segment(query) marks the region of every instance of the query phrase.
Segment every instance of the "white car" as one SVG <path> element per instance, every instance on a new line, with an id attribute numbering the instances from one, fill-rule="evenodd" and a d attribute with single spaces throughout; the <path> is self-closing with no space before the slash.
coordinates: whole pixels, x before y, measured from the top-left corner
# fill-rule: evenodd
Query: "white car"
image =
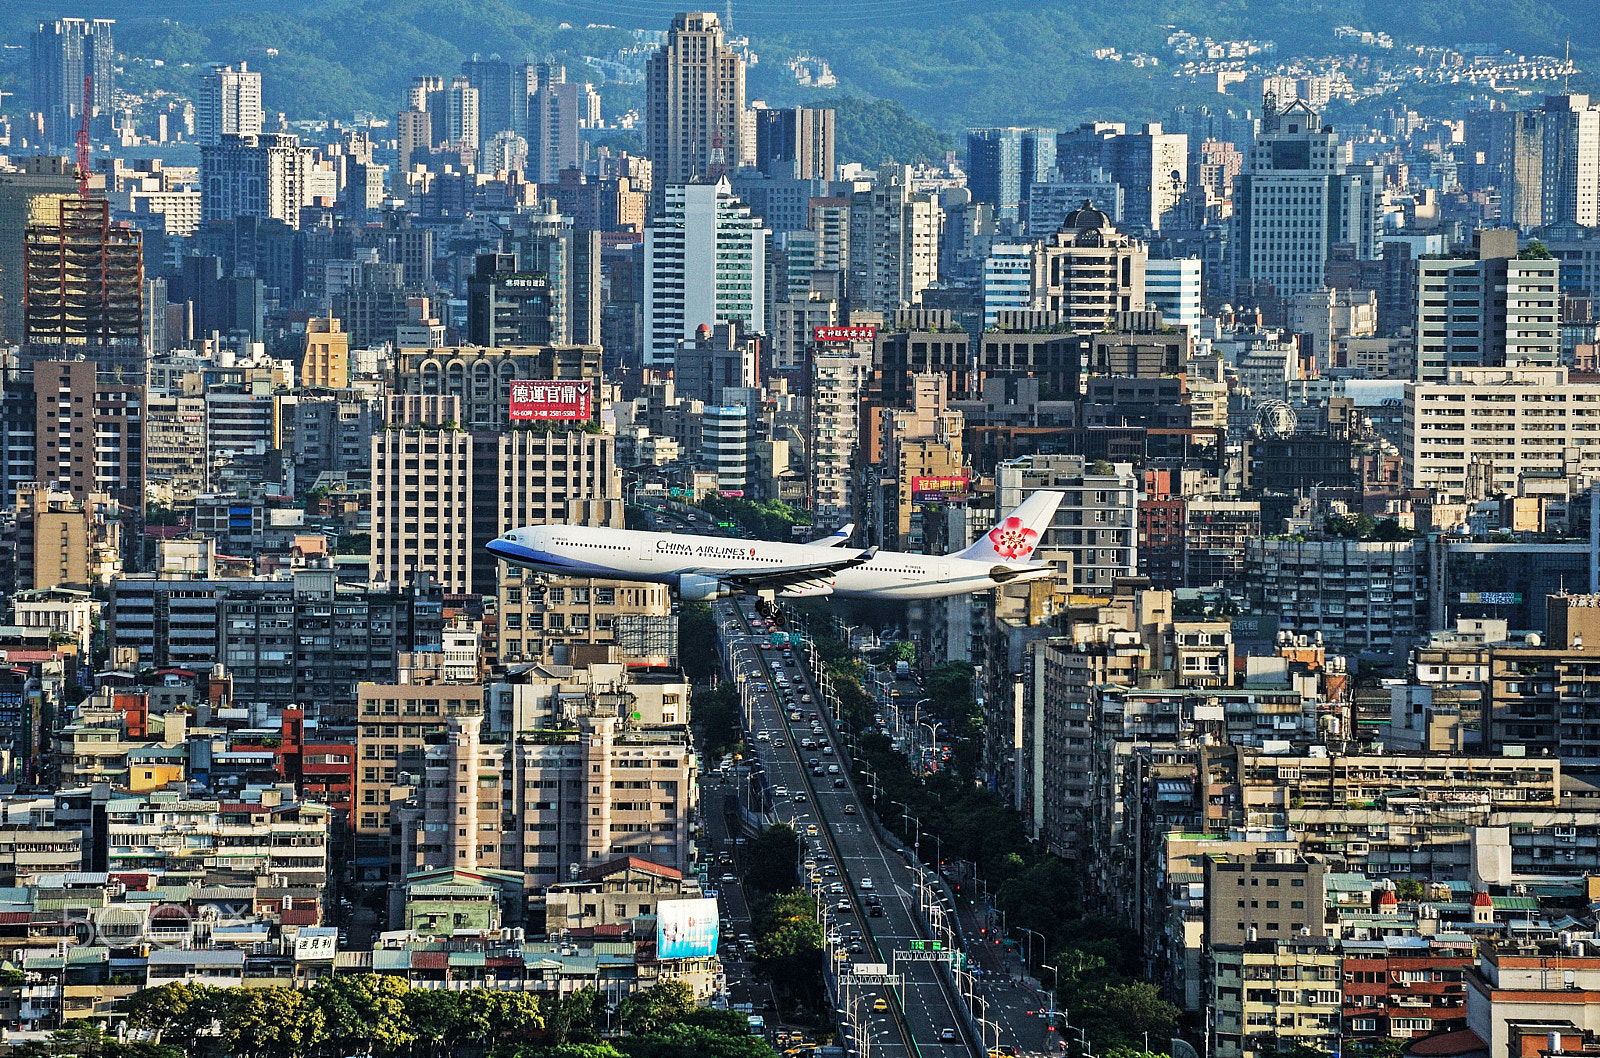
<path id="1" fill-rule="evenodd" d="M 863 877 L 860 881 L 859 888 L 864 891 L 869 891 L 873 890 L 874 886 L 872 879 L 869 877 Z"/>

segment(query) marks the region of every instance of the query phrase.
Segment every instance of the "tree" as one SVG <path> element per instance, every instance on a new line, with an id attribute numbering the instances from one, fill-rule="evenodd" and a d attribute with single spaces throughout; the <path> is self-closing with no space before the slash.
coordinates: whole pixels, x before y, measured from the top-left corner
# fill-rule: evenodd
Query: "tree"
<path id="1" fill-rule="evenodd" d="M 747 885 L 762 893 L 776 893 L 792 890 L 798 880 L 800 842 L 798 833 L 787 824 L 777 824 L 763 828 L 751 842 L 745 854 L 746 871 L 745 878 Z"/>
<path id="2" fill-rule="evenodd" d="M 1176 1031 L 1179 1012 L 1177 1008 L 1161 999 L 1155 985 L 1142 981 L 1131 981 L 1123 983 L 1110 984 L 1089 992 L 1073 1015 L 1092 1040 L 1101 1047 L 1142 1045 L 1146 1032 L 1153 1039 L 1169 1039 Z"/>
<path id="3" fill-rule="evenodd" d="M 1547 246 L 1540 240 L 1534 240 L 1518 254 L 1518 259 L 1529 260 L 1550 260 L 1554 257 Z"/>
<path id="4" fill-rule="evenodd" d="M 900 641 L 892 644 L 885 652 L 886 660 L 892 664 L 902 661 L 909 663 L 915 663 L 917 655 L 915 643 L 908 641 Z"/>
<path id="5" fill-rule="evenodd" d="M 407 983 L 399 979 L 374 975 L 352 975 L 323 978 L 310 993 L 324 1015 L 328 1042 L 346 1053 L 364 1053 L 379 1050 L 391 1052 L 408 1047 L 415 1039 L 406 1010 Z"/>
<path id="6" fill-rule="evenodd" d="M 599 1038 L 599 1026 L 602 1020 L 603 999 L 593 987 L 587 987 L 564 997 L 547 996 L 542 1006 L 543 1025 L 555 1044 L 597 1042 Z"/>
<path id="7" fill-rule="evenodd" d="M 670 979 L 659 981 L 646 991 L 625 996 L 618 1005 L 618 1017 L 625 1028 L 637 1034 L 646 1035 L 659 1031 L 669 1024 L 680 1021 L 696 1007 L 692 990 L 682 981 Z"/>
<path id="8" fill-rule="evenodd" d="M 1421 882 L 1416 879 L 1407 877 L 1396 881 L 1395 891 L 1398 899 L 1407 902 L 1413 902 L 1421 900 L 1424 895 L 1424 888 Z"/>
<path id="9" fill-rule="evenodd" d="M 820 980 L 823 939 L 822 929 L 815 918 L 815 898 L 809 893 L 797 890 L 773 897 L 757 909 L 755 920 L 757 972 L 782 990 L 794 994 L 807 994 L 815 989 Z"/>

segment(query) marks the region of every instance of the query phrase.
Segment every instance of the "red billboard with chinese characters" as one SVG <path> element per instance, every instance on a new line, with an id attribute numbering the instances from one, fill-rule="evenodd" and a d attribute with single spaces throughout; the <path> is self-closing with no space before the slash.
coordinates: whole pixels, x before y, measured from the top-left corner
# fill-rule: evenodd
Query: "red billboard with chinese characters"
<path id="1" fill-rule="evenodd" d="M 964 496 L 969 492 L 970 479 L 965 474 L 939 477 L 922 476 L 912 477 L 912 495 L 915 502 L 932 501 Z"/>
<path id="2" fill-rule="evenodd" d="M 876 329 L 874 325 L 833 325 L 833 326 L 813 326 L 813 341 L 820 344 L 871 342 L 875 339 Z"/>
<path id="3" fill-rule="evenodd" d="M 587 420 L 592 418 L 592 402 L 591 383 L 584 381 L 563 381 L 517 380 L 510 383 L 509 421 Z"/>

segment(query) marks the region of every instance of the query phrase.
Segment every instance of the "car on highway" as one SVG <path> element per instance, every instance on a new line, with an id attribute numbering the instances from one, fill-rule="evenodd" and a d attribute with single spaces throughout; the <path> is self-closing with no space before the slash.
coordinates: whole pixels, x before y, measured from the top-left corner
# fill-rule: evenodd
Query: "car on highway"
<path id="1" fill-rule="evenodd" d="M 847 912 L 851 910 L 851 905 L 848 899 L 840 899 L 836 905 L 836 910 L 840 912 Z"/>
<path id="2" fill-rule="evenodd" d="M 885 999 L 879 997 L 874 1002 L 872 1006 L 872 1010 L 879 1012 L 888 1010 L 888 1005 Z"/>
<path id="3" fill-rule="evenodd" d="M 848 947 L 849 952 L 853 954 L 860 954 L 864 953 L 865 949 L 863 942 L 857 940 L 851 942 Z"/>
<path id="4" fill-rule="evenodd" d="M 874 906 L 868 908 L 868 916 L 876 918 L 885 916 L 885 910 L 880 906 Z"/>
<path id="5" fill-rule="evenodd" d="M 827 773 L 831 775 L 836 775 L 840 774 L 839 766 L 835 764 L 831 764 L 827 766 Z"/>
<path id="6" fill-rule="evenodd" d="M 821 777 L 825 775 L 825 769 L 820 765 L 812 767 L 812 774 L 815 776 Z"/>
<path id="7" fill-rule="evenodd" d="M 869 906 L 882 906 L 882 898 L 874 892 L 865 899 Z"/>
<path id="8" fill-rule="evenodd" d="M 807 825 L 806 832 L 808 836 L 817 836 L 819 832 L 817 825 L 813 823 Z"/>
<path id="9" fill-rule="evenodd" d="M 953 1041 L 957 1039 L 957 1034 L 955 1028 L 947 1027 L 941 1030 L 940 1037 L 941 1041 Z"/>
<path id="10" fill-rule="evenodd" d="M 830 755 L 834 754 L 834 750 L 831 744 L 824 744 L 821 750 L 825 755 Z"/>
<path id="11" fill-rule="evenodd" d="M 792 796 L 792 800 L 795 802 L 804 802 L 806 799 L 806 794 L 802 791 L 796 791 Z"/>
<path id="12" fill-rule="evenodd" d="M 833 784 L 834 788 L 838 789 L 842 789 L 846 787 L 846 781 L 842 776 L 834 779 Z M 854 806 L 846 804 L 846 814 L 854 814 Z"/>
<path id="13" fill-rule="evenodd" d="M 773 788 L 773 795 L 778 798 L 785 798 L 789 796 L 789 791 L 786 787 L 781 786 Z"/>
<path id="14" fill-rule="evenodd" d="M 733 884 L 737 882 L 737 876 L 731 873 L 724 873 L 719 880 L 724 884 Z"/>
<path id="15" fill-rule="evenodd" d="M 788 719 L 791 721 L 798 721 L 803 718 L 798 710 L 789 712 Z"/>
<path id="16" fill-rule="evenodd" d="M 833 882 L 828 887 L 828 891 L 832 894 L 836 895 L 843 894 L 845 891 L 843 884 L 839 882 Z"/>
<path id="17" fill-rule="evenodd" d="M 874 888 L 873 880 L 869 877 L 864 877 L 860 880 L 859 887 L 864 891 L 872 891 Z"/>

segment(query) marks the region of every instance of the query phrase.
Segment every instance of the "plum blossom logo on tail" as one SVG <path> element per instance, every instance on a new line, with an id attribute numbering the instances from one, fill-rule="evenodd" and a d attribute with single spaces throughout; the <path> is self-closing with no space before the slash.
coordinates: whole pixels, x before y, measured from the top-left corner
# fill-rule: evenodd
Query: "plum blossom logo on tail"
<path id="1" fill-rule="evenodd" d="M 1032 551 L 1039 535 L 1037 531 L 1027 526 L 1018 518 L 1013 516 L 1006 519 L 990 531 L 987 535 L 997 553 L 1003 557 L 1015 560 L 1027 557 Z"/>

